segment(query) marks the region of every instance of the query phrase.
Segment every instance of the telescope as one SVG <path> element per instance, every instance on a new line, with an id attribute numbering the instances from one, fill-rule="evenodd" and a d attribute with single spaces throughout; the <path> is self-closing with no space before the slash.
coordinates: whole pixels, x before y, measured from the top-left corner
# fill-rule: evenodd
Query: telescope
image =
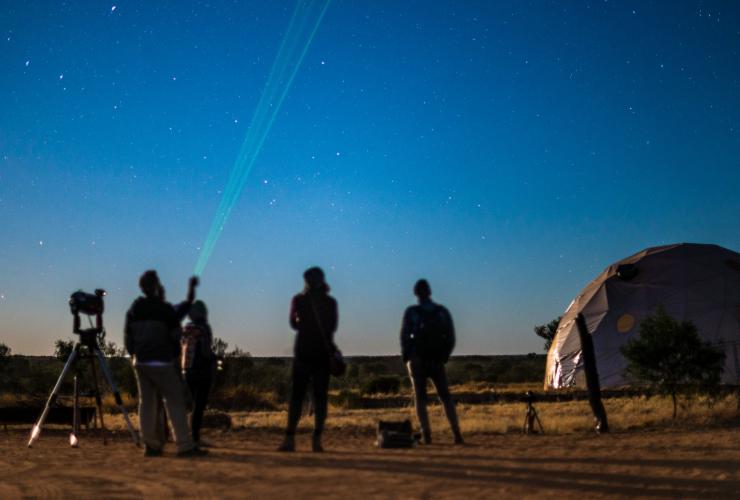
<path id="1" fill-rule="evenodd" d="M 68 302 L 73 319 L 73 332 L 81 338 L 76 342 L 48 399 L 44 409 L 38 421 L 32 429 L 28 445 L 29 449 L 40 436 L 42 427 L 50 409 L 57 401 L 63 381 L 79 359 L 88 359 L 90 363 L 94 392 L 97 408 L 97 418 L 99 422 L 104 445 L 106 441 L 102 401 L 97 379 L 96 362 L 113 393 L 116 405 L 121 413 L 135 445 L 139 447 L 139 437 L 132 424 L 104 355 L 100 348 L 99 337 L 104 333 L 103 320 L 105 290 L 97 288 L 93 294 L 79 290 L 71 294 Z M 78 416 L 79 410 L 77 394 L 77 377 L 75 377 L 75 395 L 73 427 L 70 437 L 70 445 L 75 448 L 78 444 Z M 80 314 L 87 315 L 90 323 L 90 328 L 82 329 Z M 96 316 L 94 327 L 91 316 Z"/>

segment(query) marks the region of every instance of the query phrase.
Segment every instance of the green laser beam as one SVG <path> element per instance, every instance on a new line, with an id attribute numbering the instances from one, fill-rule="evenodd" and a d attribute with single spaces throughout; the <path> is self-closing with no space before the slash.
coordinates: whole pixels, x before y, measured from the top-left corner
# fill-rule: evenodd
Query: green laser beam
<path id="1" fill-rule="evenodd" d="M 247 132 L 229 176 L 228 180 L 195 266 L 194 274 L 200 276 L 204 270 L 227 221 L 243 190 L 250 172 L 285 99 L 296 75 L 308 51 L 331 0 L 300 0 L 296 6 L 249 126 Z"/>

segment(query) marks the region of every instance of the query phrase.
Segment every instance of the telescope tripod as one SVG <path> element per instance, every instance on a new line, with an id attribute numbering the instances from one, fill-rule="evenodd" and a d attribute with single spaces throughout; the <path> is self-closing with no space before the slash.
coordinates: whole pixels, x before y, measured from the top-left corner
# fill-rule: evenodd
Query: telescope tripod
<path id="1" fill-rule="evenodd" d="M 121 397 L 103 353 L 98 345 L 97 336 L 99 329 L 92 328 L 87 330 L 80 330 L 75 332 L 80 334 L 80 340 L 76 342 L 49 397 L 44 409 L 38 421 L 33 427 L 28 444 L 29 449 L 39 437 L 50 408 L 56 403 L 64 378 L 75 365 L 78 359 L 90 359 L 92 373 L 95 399 L 100 422 L 103 439 L 103 443 L 107 444 L 103 418 L 102 401 L 99 389 L 95 364 L 97 359 L 99 366 L 115 397 L 116 405 L 121 412 L 135 445 L 139 447 L 139 435 L 132 425 L 127 411 L 123 405 Z M 75 394 L 75 408 L 73 428 L 70 437 L 70 445 L 76 448 L 78 440 L 76 434 L 78 430 L 78 405 L 77 394 Z M 83 345 L 87 352 L 82 351 Z"/>
<path id="2" fill-rule="evenodd" d="M 524 420 L 523 429 L 523 434 L 533 434 L 540 433 L 544 434 L 544 429 L 542 425 L 537 412 L 532 402 L 528 401 Z M 537 427 L 540 427 L 538 432 Z"/>

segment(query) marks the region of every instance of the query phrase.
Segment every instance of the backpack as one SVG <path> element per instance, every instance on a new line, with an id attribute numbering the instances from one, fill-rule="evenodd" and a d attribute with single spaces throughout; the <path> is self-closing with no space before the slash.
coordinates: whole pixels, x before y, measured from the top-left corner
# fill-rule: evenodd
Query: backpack
<path id="1" fill-rule="evenodd" d="M 204 328 L 199 325 L 190 322 L 183 330 L 181 341 L 181 353 L 180 362 L 182 371 L 185 372 L 192 369 L 202 369 L 207 367 L 207 363 L 211 354 L 211 348 L 207 334 Z M 206 366 L 203 366 L 205 362 Z"/>
<path id="2" fill-rule="evenodd" d="M 447 362 L 454 346 L 454 334 L 452 330 L 448 316 L 443 307 L 436 305 L 432 310 L 427 310 L 422 307 L 418 308 L 419 319 L 418 328 L 414 335 L 416 352 L 422 360 L 441 362 Z"/>
<path id="3" fill-rule="evenodd" d="M 400 422 L 386 421 L 379 421 L 377 429 L 377 436 L 376 447 L 385 449 L 392 448 L 411 448 L 416 446 L 418 442 L 418 436 L 413 434 L 412 425 L 409 419 Z"/>

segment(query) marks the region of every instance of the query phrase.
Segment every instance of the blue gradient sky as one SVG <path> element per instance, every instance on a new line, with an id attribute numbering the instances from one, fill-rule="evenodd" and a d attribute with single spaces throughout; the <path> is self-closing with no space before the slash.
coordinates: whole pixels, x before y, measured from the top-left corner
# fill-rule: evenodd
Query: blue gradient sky
<path id="1" fill-rule="evenodd" d="M 323 265 L 340 305 L 339 344 L 348 355 L 397 353 L 398 326 L 416 277 L 428 277 L 437 299 L 450 307 L 459 329 L 459 353 L 518 353 L 542 350 L 531 328 L 560 314 L 577 292 L 607 264 L 648 246 L 684 241 L 709 242 L 740 250 L 740 4 L 733 2 L 493 2 L 334 2 L 330 7 L 203 276 L 200 296 L 208 303 L 216 335 L 257 355 L 290 353 L 293 338 L 287 320 L 289 298 L 301 288 L 301 273 L 308 265 Z M 55 338 L 71 336 L 67 297 L 76 289 L 108 288 L 108 338 L 121 343 L 124 311 L 137 295 L 137 276 L 148 267 L 159 270 L 171 299 L 181 299 L 295 3 L 291 2 L 5 2 L 0 9 L 0 336 L 16 353 L 50 354 Z"/>

